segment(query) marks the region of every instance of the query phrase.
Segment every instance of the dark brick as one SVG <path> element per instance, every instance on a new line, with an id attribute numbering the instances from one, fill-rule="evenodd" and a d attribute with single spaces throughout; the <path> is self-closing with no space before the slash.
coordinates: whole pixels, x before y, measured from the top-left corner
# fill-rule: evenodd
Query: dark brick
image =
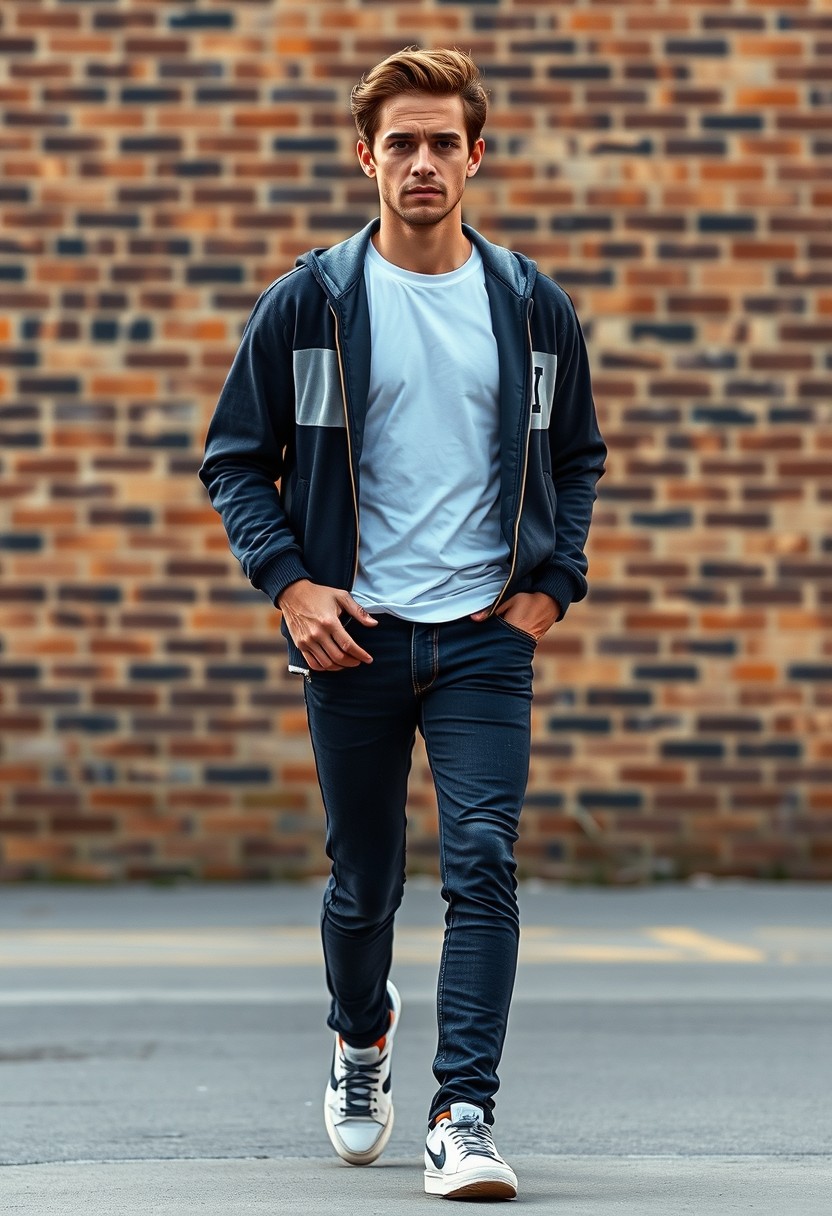
<path id="1" fill-rule="evenodd" d="M 738 562 L 701 562 L 700 567 L 700 575 L 704 578 L 754 579 L 765 577 L 765 568 L 760 565 L 750 565 Z"/>
<path id="2" fill-rule="evenodd" d="M 258 682 L 265 681 L 268 677 L 268 669 L 262 665 L 226 664 L 209 664 L 206 668 L 206 678 L 210 680 L 222 680 L 252 682 Z"/>
<path id="3" fill-rule="evenodd" d="M 725 657 L 736 655 L 738 648 L 737 640 L 731 638 L 718 639 L 697 638 L 674 640 L 672 647 L 672 654 L 707 655 Z"/>
<path id="4" fill-rule="evenodd" d="M 185 11 L 168 15 L 168 25 L 174 29 L 196 29 L 207 28 L 232 29 L 235 23 L 234 11 L 208 10 Z"/>
<path id="5" fill-rule="evenodd" d="M 47 135 L 42 141 L 43 150 L 47 152 L 62 153 L 78 153 L 99 151 L 103 146 L 103 142 L 100 136 L 94 135 Z"/>
<path id="6" fill-rule="evenodd" d="M 771 525 L 771 517 L 769 512 L 753 512 L 749 511 L 719 512 L 705 512 L 704 521 L 707 527 L 722 528 L 751 528 L 768 529 Z"/>
<path id="7" fill-rule="evenodd" d="M 678 155 L 702 157 L 720 157 L 725 156 L 727 149 L 726 141 L 719 139 L 674 137 L 664 140 L 664 151 L 666 155 Z"/>
<path id="8" fill-rule="evenodd" d="M 644 796 L 638 791 L 580 790 L 577 796 L 580 805 L 588 810 L 639 810 L 644 804 Z"/>
<path id="9" fill-rule="evenodd" d="M 697 666 L 689 664 L 643 664 L 635 666 L 633 675 L 636 680 L 677 681 L 694 681 L 701 679 L 701 672 Z"/>
<path id="10" fill-rule="evenodd" d="M 722 758 L 725 753 L 724 745 L 718 742 L 710 741 L 684 740 L 668 740 L 662 742 L 660 749 L 661 756 L 668 759 L 677 758 L 686 759 L 709 758 Z"/>
<path id="11" fill-rule="evenodd" d="M 701 121 L 702 127 L 706 130 L 747 131 L 760 131 L 764 129 L 764 120 L 762 115 L 750 114 L 713 114 L 702 116 Z"/>
<path id="12" fill-rule="evenodd" d="M 12 663 L 0 662 L 0 684 L 5 681 L 27 681 L 41 679 L 41 669 L 38 664 L 28 663 Z"/>
<path id="13" fill-rule="evenodd" d="M 811 681 L 825 681 L 832 680 L 832 664 L 814 663 L 795 663 L 789 665 L 787 669 L 787 676 L 788 680 Z"/>
<path id="14" fill-rule="evenodd" d="M 0 534 L 0 551 L 21 552 L 37 552 L 43 548 L 43 536 L 39 534 L 20 533 Z"/>
<path id="15" fill-rule="evenodd" d="M 338 98 L 338 90 L 328 87 L 324 87 L 301 85 L 292 85 L 290 86 L 278 86 L 272 89 L 269 94 L 270 100 L 277 102 L 319 103 L 337 104 Z"/>
<path id="16" fill-rule="evenodd" d="M 157 71 L 160 79 L 185 79 L 192 80 L 197 79 L 220 78 L 225 74 L 225 65 L 219 61 L 201 60 L 196 62 L 177 59 L 164 59 L 157 63 Z"/>
<path id="17" fill-rule="evenodd" d="M 689 509 L 650 512 L 633 512 L 630 516 L 630 522 L 634 527 L 661 528 L 687 528 L 693 525 L 693 515 Z"/>
<path id="18" fill-rule="evenodd" d="M 593 155 L 613 154 L 617 156 L 621 154 L 643 156 L 651 156 L 654 151 L 654 141 L 648 138 L 634 139 L 622 139 L 600 140 L 592 144 L 591 151 Z"/>
<path id="19" fill-rule="evenodd" d="M 734 426 L 751 426 L 757 424 L 758 418 L 754 412 L 743 410 L 735 406 L 712 407 L 704 406 L 698 406 L 691 412 L 692 421 L 710 424 Z"/>
<path id="20" fill-rule="evenodd" d="M 205 769 L 205 780 L 209 783 L 228 783 L 236 785 L 267 784 L 272 778 L 272 772 L 270 768 L 263 766 L 239 766 L 235 767 L 215 766 L 210 766 Z"/>
<path id="21" fill-rule="evenodd" d="M 57 591 L 59 600 L 106 604 L 113 604 L 121 602 L 123 595 L 122 587 L 111 585 L 89 585 L 85 586 L 59 585 Z"/>
<path id="22" fill-rule="evenodd" d="M 77 223 L 82 227 L 110 228 L 123 229 L 138 229 L 141 225 L 141 218 L 136 212 L 120 211 L 114 213 L 78 212 Z"/>
<path id="23" fill-rule="evenodd" d="M 695 327 L 690 324 L 671 324 L 635 322 L 629 328 L 634 341 L 644 338 L 652 338 L 660 341 L 673 343 L 682 342 L 692 342 L 696 335 Z"/>
<path id="24" fill-rule="evenodd" d="M 55 717 L 55 730 L 60 731 L 70 731 L 91 734 L 111 733 L 118 730 L 119 724 L 116 716 L 103 714 L 60 714 Z"/>
<path id="25" fill-rule="evenodd" d="M 240 283 L 245 281 L 245 268 L 240 265 L 192 265 L 186 268 L 186 282 L 193 284 L 198 284 L 220 282 L 231 282 Z"/>
<path id="26" fill-rule="evenodd" d="M 204 160 L 189 160 L 176 162 L 169 167 L 176 177 L 204 177 L 208 176 L 217 177 L 223 175 L 223 168 L 221 162 L 216 159 Z"/>
<path id="27" fill-rule="evenodd" d="M 80 380 L 75 377 L 43 376 L 39 377 L 31 376 L 21 376 L 18 381 L 18 390 L 24 394 L 72 395 L 79 394 L 81 387 Z"/>
<path id="28" fill-rule="evenodd" d="M 598 62 L 591 63 L 550 65 L 546 70 L 546 76 L 551 79 L 582 80 L 610 80 L 612 74 L 610 65 Z"/>
<path id="29" fill-rule="evenodd" d="M 573 715 L 555 716 L 548 718 L 547 723 L 548 729 L 557 732 L 564 731 L 597 734 L 609 734 L 611 729 L 611 720 L 607 717 Z"/>
<path id="30" fill-rule="evenodd" d="M 757 744 L 740 742 L 737 747 L 737 755 L 741 758 L 765 758 L 788 759 L 799 759 L 803 753 L 803 747 L 800 742 L 791 740 L 772 740 Z M 782 799 L 782 794 L 777 793 L 778 799 Z"/>
<path id="31" fill-rule="evenodd" d="M 587 695 L 587 704 L 594 707 L 635 706 L 650 706 L 653 702 L 653 693 L 646 689 L 590 689 Z"/>
<path id="32" fill-rule="evenodd" d="M 117 830 L 118 822 L 114 816 L 72 815 L 52 815 L 50 822 L 50 830 L 59 835 L 66 834 L 76 835 L 112 833 Z"/>
<path id="33" fill-rule="evenodd" d="M 729 43 L 727 39 L 666 38 L 664 44 L 664 50 L 666 55 L 699 56 L 712 56 L 723 57 L 729 54 Z"/>
<path id="34" fill-rule="evenodd" d="M 124 135 L 119 140 L 119 147 L 123 153 L 128 154 L 176 153 L 181 152 L 185 145 L 185 141 L 181 135 L 172 134 L 154 134 L 150 135 Z"/>
<path id="35" fill-rule="evenodd" d="M 549 223 L 553 231 L 610 231 L 614 223 L 610 215 L 587 214 L 560 214 L 553 217 Z"/>
<path id="36" fill-rule="evenodd" d="M 699 715 L 696 721 L 697 732 L 719 734 L 739 732 L 760 732 L 764 726 L 758 717 L 737 715 Z"/>
<path id="37" fill-rule="evenodd" d="M 697 220 L 697 226 L 700 232 L 752 232 L 757 230 L 757 218 L 753 215 L 731 214 L 701 214 Z"/>
<path id="38" fill-rule="evenodd" d="M 251 103 L 255 104 L 259 102 L 260 94 L 258 87 L 235 85 L 201 85 L 195 91 L 195 99 L 198 104 L 214 105 L 218 103 L 227 104 L 238 102 Z"/>
<path id="39" fill-rule="evenodd" d="M 37 50 L 37 43 L 35 39 L 30 37 L 23 37 L 5 36 L 0 38 L 0 54 L 34 54 Z"/>

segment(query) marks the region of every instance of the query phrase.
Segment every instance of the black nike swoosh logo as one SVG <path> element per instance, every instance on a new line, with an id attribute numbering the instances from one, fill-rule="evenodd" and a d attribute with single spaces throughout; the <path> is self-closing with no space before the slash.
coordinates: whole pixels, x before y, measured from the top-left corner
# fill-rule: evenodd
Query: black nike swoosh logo
<path id="1" fill-rule="evenodd" d="M 331 1066 L 330 1083 L 332 1089 L 337 1091 L 339 1083 L 334 1071 L 335 1055 L 335 1050 L 333 1050 L 333 1054 Z"/>
<path id="2" fill-rule="evenodd" d="M 442 1146 L 441 1153 L 437 1155 L 426 1144 L 426 1151 L 436 1167 L 439 1170 L 443 1169 L 446 1159 L 446 1151 L 444 1143 Z"/>

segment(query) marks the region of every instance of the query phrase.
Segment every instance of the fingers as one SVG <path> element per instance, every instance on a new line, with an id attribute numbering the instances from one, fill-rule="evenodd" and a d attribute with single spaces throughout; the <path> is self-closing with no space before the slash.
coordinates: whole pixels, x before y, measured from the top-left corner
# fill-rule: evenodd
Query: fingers
<path id="1" fill-rule="evenodd" d="M 337 598 L 339 606 L 350 615 L 364 625 L 373 626 L 377 625 L 378 621 L 373 617 L 360 605 L 353 598 L 348 592 L 344 591 Z"/>
<path id="2" fill-rule="evenodd" d="M 324 671 L 355 667 L 363 663 L 372 663 L 372 656 L 350 637 L 338 619 L 334 618 L 330 621 L 321 623 L 311 638 L 307 639 L 300 647 L 310 664 L 314 661 L 314 670 Z"/>
<path id="3" fill-rule="evenodd" d="M 333 635 L 315 642 L 307 642 L 299 648 L 315 670 L 324 671 L 356 667 L 364 663 L 372 663 L 372 656 L 350 639 L 348 635 L 343 634 L 343 647 Z"/>
<path id="4" fill-rule="evenodd" d="M 379 623 L 344 590 L 315 584 L 308 580 L 300 580 L 288 587 L 280 597 L 281 608 L 287 621 L 290 634 L 312 670 L 317 671 L 338 670 L 372 662 L 372 656 L 350 637 L 341 621 L 345 613 L 367 627 Z"/>

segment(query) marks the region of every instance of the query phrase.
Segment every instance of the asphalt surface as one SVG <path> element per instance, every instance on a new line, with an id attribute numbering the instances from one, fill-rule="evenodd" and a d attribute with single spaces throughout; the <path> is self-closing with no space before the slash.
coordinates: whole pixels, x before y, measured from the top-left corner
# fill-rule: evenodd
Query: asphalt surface
<path id="1" fill-rule="evenodd" d="M 443 906 L 434 883 L 410 881 L 399 921 L 394 976 L 405 1000 L 395 1059 L 396 1128 L 384 1158 L 369 1169 L 348 1168 L 333 1157 L 320 1110 L 331 1048 L 317 924 L 322 884 L 90 888 L 22 886 L 0 889 L 0 1212 L 44 1216 L 131 1216 L 164 1207 L 173 1216 L 232 1216 L 237 1213 L 419 1213 L 442 1203 L 422 1192 L 421 1161 L 435 1034 L 434 996 Z M 767 1216 L 829 1216 L 832 1202 L 832 889 L 822 885 L 705 882 L 621 890 L 528 884 L 521 889 L 522 951 L 496 1110 L 496 1142 L 521 1179 L 518 1203 L 569 1216 L 614 1213 L 755 1213 Z"/>

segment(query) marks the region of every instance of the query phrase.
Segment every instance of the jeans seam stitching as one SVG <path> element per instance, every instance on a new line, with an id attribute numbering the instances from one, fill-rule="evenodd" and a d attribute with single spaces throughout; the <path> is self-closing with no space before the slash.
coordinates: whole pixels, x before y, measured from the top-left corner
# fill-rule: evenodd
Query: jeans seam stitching
<path id="1" fill-rule="evenodd" d="M 411 679 L 414 695 L 418 698 L 420 694 L 420 689 L 417 678 L 416 663 L 416 625 L 413 623 L 411 637 Z"/>

